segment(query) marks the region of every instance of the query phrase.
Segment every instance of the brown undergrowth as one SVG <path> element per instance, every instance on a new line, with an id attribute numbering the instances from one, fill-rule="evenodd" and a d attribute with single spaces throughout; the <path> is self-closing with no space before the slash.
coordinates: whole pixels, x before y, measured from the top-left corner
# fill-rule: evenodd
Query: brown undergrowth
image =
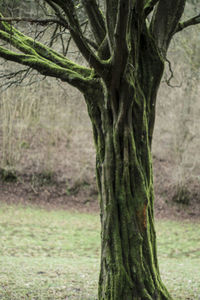
<path id="1" fill-rule="evenodd" d="M 93 176 L 77 181 L 68 178 L 68 181 L 64 180 L 64 174 L 59 173 L 50 175 L 49 174 L 35 173 L 24 174 L 16 173 L 14 177 L 3 178 L 2 170 L 0 170 L 0 202 L 6 202 L 11 204 L 34 205 L 45 207 L 48 209 L 63 209 L 82 212 L 98 212 L 98 198 L 95 179 Z M 198 221 L 200 217 L 200 196 L 199 183 L 192 181 L 188 182 L 186 187 L 189 198 L 189 203 L 179 203 L 173 199 L 177 194 L 177 185 L 175 187 L 170 175 L 171 165 L 170 161 L 164 161 L 154 158 L 154 175 L 156 200 L 155 201 L 155 212 L 157 218 L 172 219 L 184 219 Z"/>

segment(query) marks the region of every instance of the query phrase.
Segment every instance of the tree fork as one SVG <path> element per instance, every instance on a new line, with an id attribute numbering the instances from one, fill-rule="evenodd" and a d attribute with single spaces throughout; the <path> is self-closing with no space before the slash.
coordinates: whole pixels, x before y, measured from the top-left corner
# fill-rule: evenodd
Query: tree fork
<path id="1" fill-rule="evenodd" d="M 98 100 L 96 105 L 90 100 L 95 99 L 87 95 L 86 98 L 89 113 L 93 126 L 94 137 L 97 153 L 97 161 L 96 170 L 100 199 L 102 233 L 101 234 L 101 268 L 99 280 L 99 300 L 169 300 L 171 298 L 161 280 L 157 261 L 156 240 L 154 225 L 154 220 L 153 205 L 154 199 L 152 166 L 151 149 L 149 141 L 147 109 L 146 111 L 146 100 L 136 84 L 133 91 L 133 85 L 127 81 L 122 83 L 117 99 L 114 99 L 113 90 L 97 89 L 103 91 L 95 96 Z M 111 102 L 105 97 L 110 97 L 119 104 L 117 112 L 105 106 Z M 138 108 L 136 99 L 139 95 L 142 96 L 143 105 Z M 137 113 L 141 115 L 135 121 L 133 110 L 137 108 Z M 140 140 L 138 135 L 134 135 L 135 131 L 140 132 Z M 115 116 L 111 117 L 112 112 Z M 109 118 L 109 125 L 107 121 Z"/>

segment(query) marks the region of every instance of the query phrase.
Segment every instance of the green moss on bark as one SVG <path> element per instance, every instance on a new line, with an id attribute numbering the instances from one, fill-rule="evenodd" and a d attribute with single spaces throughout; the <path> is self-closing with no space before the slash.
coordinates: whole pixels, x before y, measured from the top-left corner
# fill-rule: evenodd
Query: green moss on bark
<path id="1" fill-rule="evenodd" d="M 156 240 L 153 209 L 154 202 L 151 146 L 149 138 L 149 115 L 147 109 L 148 98 L 146 98 L 142 90 L 142 85 L 130 70 L 126 79 L 115 94 L 107 87 L 102 88 L 103 93 L 99 93 L 95 106 L 91 95 L 86 97 L 90 117 L 93 125 L 94 137 L 97 154 L 97 180 L 99 189 L 102 227 L 101 240 L 101 268 L 99 280 L 99 300 L 170 300 L 171 298 L 161 280 L 157 261 Z M 118 105 L 114 107 L 109 103 L 114 100 Z"/>

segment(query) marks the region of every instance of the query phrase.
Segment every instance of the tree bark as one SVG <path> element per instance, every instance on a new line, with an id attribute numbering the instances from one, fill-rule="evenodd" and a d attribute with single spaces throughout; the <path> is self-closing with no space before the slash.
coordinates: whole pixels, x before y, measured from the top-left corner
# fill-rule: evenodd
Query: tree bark
<path id="1" fill-rule="evenodd" d="M 89 113 L 93 126 L 94 139 L 97 153 L 96 170 L 100 201 L 101 219 L 101 264 L 99 282 L 99 300 L 167 300 L 172 299 L 161 281 L 157 259 L 156 242 L 156 236 L 154 226 L 154 199 L 151 145 L 155 115 L 155 107 L 156 93 L 163 71 L 163 63 L 159 56 L 151 61 L 150 56 L 144 63 L 145 53 L 142 52 L 142 62 L 139 67 L 140 73 L 136 77 L 134 69 L 130 66 L 123 75 L 118 86 L 112 85 L 112 79 L 107 83 L 101 82 L 96 90 L 85 96 Z M 94 106 L 94 98 L 98 100 Z"/>
<path id="2" fill-rule="evenodd" d="M 150 148 L 147 142 L 147 132 L 143 132 L 143 146 L 137 144 L 132 130 L 125 120 L 124 121 L 122 132 L 123 137 L 120 138 L 117 128 L 110 127 L 110 130 L 106 133 L 105 152 L 105 158 L 101 167 L 102 171 L 100 175 L 99 182 L 101 182 L 101 222 L 102 228 L 101 269 L 99 283 L 99 299 L 122 299 L 126 300 L 147 299 L 169 299 L 169 296 L 161 281 L 158 268 L 156 248 L 156 239 L 154 227 L 153 210 L 153 188 L 152 169 Z"/>
<path id="3" fill-rule="evenodd" d="M 118 150 L 116 138 L 117 134 L 108 133 L 105 148 L 105 160 L 102 167 L 101 181 L 101 223 L 102 227 L 101 246 L 101 269 L 99 281 L 99 299 L 116 299 L 131 300 L 170 299 L 169 295 L 162 283 L 160 278 L 157 260 L 156 245 L 156 239 L 154 227 L 153 204 L 154 197 L 153 193 L 151 159 L 150 153 L 148 153 L 148 158 L 138 155 L 132 134 L 127 126 L 124 127 L 124 137 Z M 144 162 L 149 170 L 145 169 Z"/>

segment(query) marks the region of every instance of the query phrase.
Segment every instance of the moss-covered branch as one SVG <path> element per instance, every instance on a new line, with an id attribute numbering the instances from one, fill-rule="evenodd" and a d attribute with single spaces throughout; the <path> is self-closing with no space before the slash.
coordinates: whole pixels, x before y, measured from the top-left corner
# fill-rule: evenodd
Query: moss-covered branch
<path id="1" fill-rule="evenodd" d="M 62 67 L 38 55 L 35 55 L 34 50 L 32 52 L 27 51 L 27 54 L 22 54 L 14 52 L 3 47 L 0 47 L 0 57 L 20 64 L 28 66 L 36 70 L 41 74 L 47 76 L 49 76 L 61 79 L 62 81 L 67 82 L 77 88 L 81 91 L 83 92 L 89 88 L 91 86 L 95 84 L 95 81 L 91 78 L 85 78 L 82 76 L 71 70 Z"/>
<path id="2" fill-rule="evenodd" d="M 0 38 L 5 41 L 9 43 L 17 49 L 27 54 L 37 54 L 60 66 L 71 70 L 82 76 L 87 77 L 91 75 L 92 71 L 90 68 L 87 68 L 79 65 L 68 59 L 62 55 L 45 45 L 25 35 L 18 30 L 14 27 L 7 23 L 2 21 L 1 23 L 0 21 Z"/>
<path id="3" fill-rule="evenodd" d="M 50 0 L 62 9 L 65 14 L 67 21 L 69 25 L 69 30 L 72 37 L 78 48 L 87 61 L 96 71 L 99 75 L 103 77 L 107 75 L 106 68 L 107 64 L 106 62 L 102 62 L 98 57 L 91 49 L 87 40 L 84 36 L 81 29 L 76 12 L 76 9 L 73 1 L 71 0 L 66 1 L 56 0 Z"/>

